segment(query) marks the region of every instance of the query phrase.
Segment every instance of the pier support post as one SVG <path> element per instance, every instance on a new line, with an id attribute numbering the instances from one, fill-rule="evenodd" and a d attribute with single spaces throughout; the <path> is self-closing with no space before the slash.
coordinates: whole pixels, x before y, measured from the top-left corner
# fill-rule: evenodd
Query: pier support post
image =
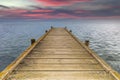
<path id="1" fill-rule="evenodd" d="M 31 45 L 35 43 L 36 41 L 36 40 L 32 38 L 31 41 Z"/>
<path id="2" fill-rule="evenodd" d="M 67 29 L 66 25 L 65 28 L 66 29 Z"/>
<path id="3" fill-rule="evenodd" d="M 53 29 L 53 26 L 51 26 L 51 29 Z"/>
<path id="4" fill-rule="evenodd" d="M 88 46 L 89 46 L 90 41 L 89 40 L 85 40 L 85 45 Z"/>
<path id="5" fill-rule="evenodd" d="M 72 32 L 72 30 L 69 31 Z"/>
<path id="6" fill-rule="evenodd" d="M 45 30 L 46 33 L 49 31 Z"/>

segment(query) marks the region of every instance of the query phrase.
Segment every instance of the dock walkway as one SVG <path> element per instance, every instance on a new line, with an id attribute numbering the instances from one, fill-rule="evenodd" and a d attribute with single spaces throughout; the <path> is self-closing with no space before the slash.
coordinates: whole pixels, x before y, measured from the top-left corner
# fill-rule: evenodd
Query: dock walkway
<path id="1" fill-rule="evenodd" d="M 91 50 L 80 41 L 66 29 L 62 28 L 52 28 L 44 35 L 30 47 L 24 52 L 0 74 L 1 80 L 120 80 L 119 74 L 116 72 L 100 58 Z"/>

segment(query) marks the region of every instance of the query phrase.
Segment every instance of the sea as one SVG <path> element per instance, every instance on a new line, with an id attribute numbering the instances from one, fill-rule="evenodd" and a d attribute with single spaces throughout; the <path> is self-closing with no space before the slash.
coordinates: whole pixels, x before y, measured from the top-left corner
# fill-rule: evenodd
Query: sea
<path id="1" fill-rule="evenodd" d="M 108 63 L 112 68 L 120 73 L 120 20 L 62 20 L 50 21 L 32 20 L 28 20 L 24 21 L 20 20 L 16 21 L 15 20 L 13 21 L 0 21 L 0 71 L 4 70 L 9 64 L 13 61 L 29 46 L 30 46 L 30 39 L 34 38 L 37 39 L 45 33 L 45 29 L 46 30 L 50 29 L 51 26 L 56 27 L 66 27 L 69 29 L 67 30 L 72 30 L 72 33 L 83 42 L 86 40 L 89 40 L 90 42 L 90 48 L 95 51 L 98 55 Z"/>

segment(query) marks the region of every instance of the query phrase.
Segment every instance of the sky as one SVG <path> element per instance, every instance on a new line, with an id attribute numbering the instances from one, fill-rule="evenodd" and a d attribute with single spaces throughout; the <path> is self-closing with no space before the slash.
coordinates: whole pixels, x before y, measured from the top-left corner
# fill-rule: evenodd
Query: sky
<path id="1" fill-rule="evenodd" d="M 120 0 L 0 0 L 0 19 L 39 19 L 43 20 L 60 19 L 120 19 Z"/>

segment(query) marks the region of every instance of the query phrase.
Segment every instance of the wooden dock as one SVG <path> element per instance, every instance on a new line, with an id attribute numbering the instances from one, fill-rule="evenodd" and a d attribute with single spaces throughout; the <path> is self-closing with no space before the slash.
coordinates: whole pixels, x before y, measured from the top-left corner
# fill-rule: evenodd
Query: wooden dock
<path id="1" fill-rule="evenodd" d="M 0 73 L 0 80 L 120 80 L 120 75 L 115 71 L 99 57 L 88 47 L 74 36 L 71 32 L 64 28 L 52 28 L 48 31 L 46 31 L 46 33 L 38 40 L 27 49 L 13 62 L 4 70 Z"/>

